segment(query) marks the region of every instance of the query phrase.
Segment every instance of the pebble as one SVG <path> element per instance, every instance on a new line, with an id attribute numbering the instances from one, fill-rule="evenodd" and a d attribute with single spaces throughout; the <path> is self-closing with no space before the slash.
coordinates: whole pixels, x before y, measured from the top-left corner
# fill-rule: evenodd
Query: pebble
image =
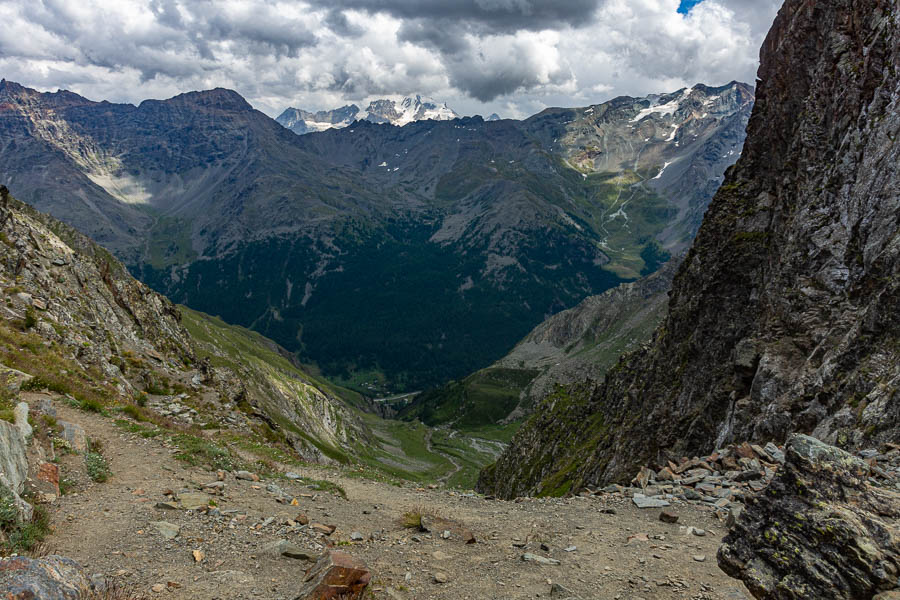
<path id="1" fill-rule="evenodd" d="M 704 555 L 693 555 L 693 560 L 697 562 L 705 562 L 706 560 L 706 556 Z"/>

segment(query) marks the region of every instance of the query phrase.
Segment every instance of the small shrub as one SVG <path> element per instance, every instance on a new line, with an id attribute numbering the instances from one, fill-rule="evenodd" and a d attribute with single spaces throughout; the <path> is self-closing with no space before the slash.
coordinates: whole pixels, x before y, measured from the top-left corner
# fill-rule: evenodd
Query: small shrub
<path id="1" fill-rule="evenodd" d="M 12 492 L 6 487 L 0 484 L 0 530 L 7 531 L 16 526 L 19 520 L 19 517 Z"/>
<path id="2" fill-rule="evenodd" d="M 64 496 L 71 492 L 75 488 L 75 484 L 72 480 L 65 478 L 61 478 L 59 481 L 59 485 L 60 495 Z"/>
<path id="3" fill-rule="evenodd" d="M 127 404 L 121 408 L 122 412 L 136 421 L 141 422 L 145 422 L 149 420 L 139 406 L 131 404 Z"/>
<path id="4" fill-rule="evenodd" d="M 422 517 L 425 516 L 425 511 L 421 507 L 417 507 L 404 513 L 402 517 L 402 523 L 403 527 L 411 529 L 420 529 L 422 525 Z"/>
<path id="5" fill-rule="evenodd" d="M 107 481 L 111 474 L 109 466 L 102 454 L 102 444 L 96 440 L 88 440 L 88 450 L 85 455 L 85 464 L 88 476 L 95 482 L 100 483 Z"/>
<path id="6" fill-rule="evenodd" d="M 71 445 L 66 439 L 58 437 L 51 438 L 51 443 L 54 449 L 62 453 L 67 454 L 76 454 L 75 450 L 73 449 Z"/>
<path id="7" fill-rule="evenodd" d="M 35 315 L 33 308 L 30 307 L 26 309 L 24 323 L 24 329 L 28 330 L 34 327 L 37 323 L 37 318 Z"/>

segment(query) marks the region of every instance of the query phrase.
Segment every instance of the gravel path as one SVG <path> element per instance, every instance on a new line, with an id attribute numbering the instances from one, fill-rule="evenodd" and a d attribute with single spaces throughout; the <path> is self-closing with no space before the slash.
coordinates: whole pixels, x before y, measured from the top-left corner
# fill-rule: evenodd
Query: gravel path
<path id="1" fill-rule="evenodd" d="M 51 550 L 79 560 L 93 573 L 103 573 L 153 597 L 202 600 L 255 598 L 292 599 L 308 563 L 267 552 L 268 543 L 283 539 L 316 554 L 332 543 L 367 562 L 373 573 L 372 597 L 398 599 L 516 599 L 549 597 L 551 581 L 560 583 L 583 599 L 749 599 L 741 584 L 726 577 L 716 566 L 715 553 L 725 529 L 705 507 L 676 505 L 679 524 L 660 523 L 658 510 L 639 510 L 619 496 L 504 502 L 449 491 L 396 486 L 341 476 L 312 466 L 298 471 L 301 476 L 333 481 L 345 488 L 348 499 L 309 488 L 309 484 L 285 479 L 258 482 L 238 480 L 226 473 L 224 496 L 211 496 L 218 506 L 212 515 L 199 511 L 157 508 L 157 503 L 171 501 L 163 492 L 193 492 L 216 479 L 216 474 L 182 464 L 160 438 L 146 439 L 119 429 L 108 419 L 57 404 L 59 418 L 83 425 L 90 437 L 101 439 L 114 476 L 104 484 L 90 483 L 80 472 L 79 455 L 62 458 L 63 474 L 78 481 L 77 492 L 62 497 L 51 509 L 56 530 L 49 540 Z M 431 534 L 403 527 L 401 519 L 410 510 L 441 518 Z M 328 538 L 298 523 L 302 512 L 313 522 L 337 526 Z M 167 541 L 153 523 L 163 521 L 178 527 L 178 536 Z M 526 552 L 560 561 L 558 565 L 545 565 L 521 560 Z M 272 484 L 296 499 L 297 506 L 277 502 Z M 687 532 L 686 525 L 705 529 L 703 538 Z M 362 533 L 364 542 L 349 542 L 353 532 Z M 478 543 L 465 544 L 466 532 L 473 533 Z M 435 583 L 435 573 L 444 574 L 447 583 Z"/>

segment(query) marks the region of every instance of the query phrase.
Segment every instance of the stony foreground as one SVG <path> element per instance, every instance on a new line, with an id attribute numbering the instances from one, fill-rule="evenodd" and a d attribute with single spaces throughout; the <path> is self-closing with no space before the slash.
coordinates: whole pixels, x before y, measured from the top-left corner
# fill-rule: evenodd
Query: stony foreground
<path id="1" fill-rule="evenodd" d="M 182 599 L 296 598 L 307 568 L 330 546 L 366 562 L 372 574 L 369 588 L 374 598 L 443 599 L 505 599 L 550 597 L 552 584 L 558 584 L 553 596 L 588 599 L 681 598 L 736 600 L 749 597 L 744 588 L 719 570 L 714 556 L 726 529 L 710 508 L 680 503 L 676 498 L 667 509 L 679 517 L 676 523 L 661 522 L 659 509 L 638 509 L 631 500 L 618 495 L 552 500 L 494 501 L 446 490 L 398 487 L 311 468 L 278 479 L 257 481 L 246 473 L 217 473 L 183 464 L 162 440 L 125 432 L 106 418 L 70 408 L 53 399 L 59 418 L 82 425 L 92 438 L 102 440 L 113 477 L 100 485 L 82 479 L 79 456 L 61 456 L 62 478 L 76 481 L 78 491 L 63 496 L 50 506 L 54 528 L 47 550 L 78 560 L 88 571 L 151 597 Z M 331 480 L 346 490 L 347 499 L 320 489 L 310 478 Z M 407 526 L 405 514 L 424 515 L 429 532 Z M 34 393 L 27 400 L 36 405 L 41 399 Z"/>

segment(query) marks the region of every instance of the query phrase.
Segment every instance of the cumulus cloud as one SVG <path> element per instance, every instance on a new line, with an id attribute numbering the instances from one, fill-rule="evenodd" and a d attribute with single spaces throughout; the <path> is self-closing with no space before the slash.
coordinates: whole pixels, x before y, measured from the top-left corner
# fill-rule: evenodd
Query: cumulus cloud
<path id="1" fill-rule="evenodd" d="M 273 116 L 289 105 L 319 110 L 382 96 L 421 93 L 445 100 L 459 112 L 523 117 L 550 105 L 584 105 L 616 96 L 670 91 L 698 82 L 720 84 L 735 79 L 753 82 L 761 43 L 781 0 L 703 0 L 686 14 L 678 13 L 679 0 L 354 0 L 117 0 L 114 4 L 104 0 L 6 0 L 0 4 L 0 76 L 43 90 L 70 89 L 92 98 L 132 102 L 218 86 L 234 88 L 257 107 Z"/>

